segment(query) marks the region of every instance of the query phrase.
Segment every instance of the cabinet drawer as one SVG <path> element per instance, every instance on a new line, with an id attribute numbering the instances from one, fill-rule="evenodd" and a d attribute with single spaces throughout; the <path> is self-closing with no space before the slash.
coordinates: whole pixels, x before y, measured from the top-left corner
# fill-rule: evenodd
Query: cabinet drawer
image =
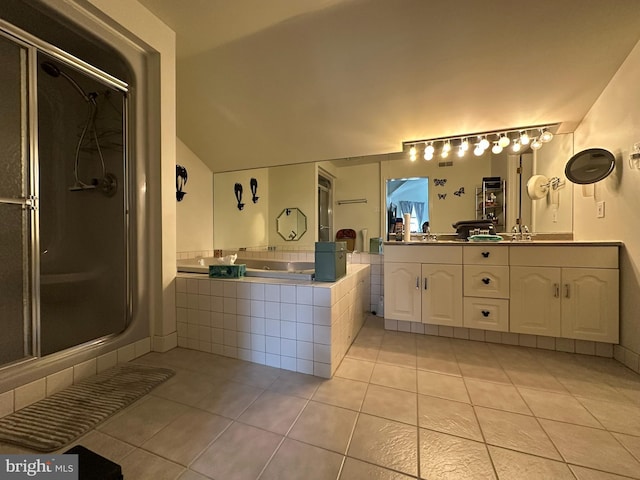
<path id="1" fill-rule="evenodd" d="M 488 299 L 472 297 L 464 297 L 464 327 L 481 329 L 499 331 L 509 331 L 509 301 L 505 299 Z"/>
<path id="2" fill-rule="evenodd" d="M 509 266 L 492 266 L 470 265 L 464 265 L 464 296 L 470 296 L 494 298 L 509 298 Z"/>
<path id="3" fill-rule="evenodd" d="M 384 262 L 410 262 L 430 264 L 462 264 L 462 253 L 463 247 L 459 245 L 444 245 L 440 244 L 424 245 L 417 244 L 401 245 L 391 245 L 385 244 L 384 249 Z"/>
<path id="4" fill-rule="evenodd" d="M 489 245 L 487 246 L 467 246 L 463 247 L 463 261 L 465 265 L 508 265 L 509 253 L 509 246 L 495 246 Z"/>

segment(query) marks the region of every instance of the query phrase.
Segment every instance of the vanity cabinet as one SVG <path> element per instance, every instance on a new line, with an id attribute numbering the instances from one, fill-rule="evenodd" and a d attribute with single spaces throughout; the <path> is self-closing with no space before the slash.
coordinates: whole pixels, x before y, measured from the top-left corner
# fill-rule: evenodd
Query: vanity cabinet
<path id="1" fill-rule="evenodd" d="M 521 333 L 612 343 L 619 343 L 619 276 L 617 247 L 538 247 L 533 246 L 528 248 L 512 248 L 511 271 L 510 332 Z"/>
<path id="2" fill-rule="evenodd" d="M 462 280 L 462 246 L 441 246 L 435 249 L 431 246 L 425 245 L 404 246 L 400 245 L 386 245 L 384 252 L 384 317 L 388 319 L 409 321 L 452 326 L 463 326 Z"/>
<path id="3" fill-rule="evenodd" d="M 448 244 L 404 245 L 385 245 L 384 260 L 384 272 L 385 318 L 433 324 L 612 343 L 619 342 L 619 278 L 617 245 L 578 244 L 568 243 L 562 245 L 520 244 L 501 243 L 500 245 Z"/>

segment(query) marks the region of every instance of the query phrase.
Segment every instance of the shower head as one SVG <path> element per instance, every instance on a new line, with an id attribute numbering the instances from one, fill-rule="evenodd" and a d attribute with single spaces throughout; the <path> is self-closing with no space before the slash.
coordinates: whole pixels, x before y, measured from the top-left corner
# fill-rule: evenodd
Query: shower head
<path id="1" fill-rule="evenodd" d="M 95 104 L 95 99 L 86 94 L 86 93 L 75 80 L 51 62 L 46 61 L 41 63 L 41 68 L 49 75 L 55 78 L 57 78 L 61 76 L 66 79 L 83 98 L 88 102 L 94 102 Z"/>

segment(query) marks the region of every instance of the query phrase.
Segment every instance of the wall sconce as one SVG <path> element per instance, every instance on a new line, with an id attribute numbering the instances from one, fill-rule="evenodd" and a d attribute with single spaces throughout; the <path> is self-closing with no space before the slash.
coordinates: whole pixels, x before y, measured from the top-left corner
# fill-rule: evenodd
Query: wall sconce
<path id="1" fill-rule="evenodd" d="M 244 206 L 244 203 L 240 203 L 242 202 L 243 186 L 239 183 L 235 183 L 234 187 L 234 191 L 237 202 L 237 206 L 238 210 L 243 210 Z"/>
<path id="2" fill-rule="evenodd" d="M 403 151 L 408 148 L 410 161 L 416 161 L 419 147 L 423 154 L 423 158 L 427 161 L 433 160 L 435 151 L 438 147 L 441 158 L 447 158 L 454 147 L 458 157 L 464 157 L 469 149 L 469 138 L 477 137 L 473 151 L 474 156 L 482 156 L 489 148 L 494 154 L 498 154 L 510 144 L 513 152 L 520 152 L 526 149 L 538 150 L 552 139 L 554 135 L 552 130 L 558 127 L 558 124 L 541 126 L 521 127 L 509 130 L 503 130 L 466 134 L 462 136 L 443 137 L 432 139 L 425 139 L 403 142 Z M 636 168 L 640 168 L 640 157 L 635 162 Z"/>
<path id="3" fill-rule="evenodd" d="M 630 153 L 629 156 L 629 165 L 631 169 L 639 169 L 640 167 L 640 142 L 634 144 L 633 149 Z"/>
<path id="4" fill-rule="evenodd" d="M 176 165 L 176 197 L 178 202 L 182 201 L 187 192 L 183 192 L 183 188 L 187 181 L 187 170 L 184 166 Z"/>
<path id="5" fill-rule="evenodd" d="M 259 197 L 257 196 L 256 195 L 258 187 L 258 182 L 256 178 L 251 178 L 250 181 L 250 186 L 252 194 L 252 200 L 254 204 L 258 202 Z"/>

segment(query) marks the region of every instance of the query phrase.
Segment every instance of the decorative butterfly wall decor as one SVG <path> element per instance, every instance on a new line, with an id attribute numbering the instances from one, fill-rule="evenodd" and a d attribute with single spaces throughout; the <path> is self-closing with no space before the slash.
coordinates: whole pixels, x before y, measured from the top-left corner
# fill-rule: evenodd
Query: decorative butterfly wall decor
<path id="1" fill-rule="evenodd" d="M 438 199 L 442 200 L 446 199 L 447 194 L 446 193 L 442 194 L 438 193 Z"/>
<path id="2" fill-rule="evenodd" d="M 464 187 L 460 187 L 457 191 L 454 192 L 454 196 L 455 195 L 459 197 L 463 194 L 465 194 L 465 191 Z"/>
<path id="3" fill-rule="evenodd" d="M 447 179 L 436 179 L 438 178 L 434 179 L 434 185 L 437 186 L 445 186 Z"/>

